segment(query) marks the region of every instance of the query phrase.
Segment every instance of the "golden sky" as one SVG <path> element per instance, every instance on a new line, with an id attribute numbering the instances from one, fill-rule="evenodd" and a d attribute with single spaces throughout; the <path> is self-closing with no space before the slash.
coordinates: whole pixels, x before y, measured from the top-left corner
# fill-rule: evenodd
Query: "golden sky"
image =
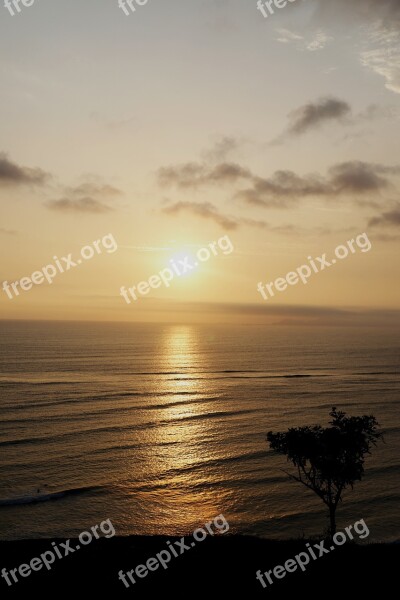
<path id="1" fill-rule="evenodd" d="M 127 17 L 114 0 L 39 1 L 12 16 L 4 6 L 0 7 L 1 144 L 0 149 L 0 281 L 9 285 L 68 255 L 78 259 L 82 248 L 111 235 L 117 248 L 103 251 L 78 265 L 11 298 L 0 289 L 0 319 L 65 319 L 69 320 L 287 322 L 387 324 L 398 318 L 400 298 L 398 251 L 400 218 L 400 3 L 396 0 L 298 0 L 264 18 L 255 0 L 150 0 Z M 265 300 L 257 289 L 258 282 L 270 283 L 308 263 L 308 257 L 334 256 L 334 248 L 365 233 L 372 246 L 368 252 L 356 251 L 334 265 Z M 227 235 L 233 251 L 218 251 L 189 272 L 149 291 L 128 305 L 119 291 L 146 281 L 168 267 Z"/>

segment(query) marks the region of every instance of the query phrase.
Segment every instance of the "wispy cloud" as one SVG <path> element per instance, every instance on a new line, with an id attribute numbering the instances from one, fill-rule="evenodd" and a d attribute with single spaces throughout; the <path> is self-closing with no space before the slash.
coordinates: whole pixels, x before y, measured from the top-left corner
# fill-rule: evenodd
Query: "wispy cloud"
<path id="1" fill-rule="evenodd" d="M 48 209 L 61 212 L 73 213 L 76 212 L 98 214 L 105 213 L 114 209 L 93 198 L 87 197 L 77 199 L 63 198 L 46 202 L 45 205 Z"/>
<path id="2" fill-rule="evenodd" d="M 290 112 L 288 116 L 289 124 L 286 130 L 270 143 L 273 145 L 279 144 L 289 138 L 299 136 L 321 127 L 326 123 L 339 122 L 343 123 L 345 119 L 351 115 L 351 107 L 349 103 L 338 98 L 332 97 L 320 98 L 313 102 L 310 102 L 297 108 Z"/>
<path id="3" fill-rule="evenodd" d="M 50 178 L 50 174 L 39 168 L 31 168 L 19 165 L 9 159 L 7 154 L 3 152 L 0 152 L 0 186 L 17 186 L 21 185 L 40 186 L 44 185 Z"/>
<path id="4" fill-rule="evenodd" d="M 265 178 L 254 176 L 252 179 L 252 186 L 236 193 L 236 198 L 244 201 L 249 204 L 256 206 L 274 208 L 286 208 L 292 205 L 297 200 L 303 197 L 327 194 L 327 187 L 326 182 L 316 175 L 311 175 L 303 177 L 298 175 L 291 171 L 277 171 L 270 178 Z"/>
<path id="5" fill-rule="evenodd" d="M 180 202 L 177 202 L 169 206 L 164 207 L 162 210 L 163 213 L 169 215 L 176 215 L 183 212 L 187 212 L 205 219 L 211 220 L 215 222 L 219 225 L 228 230 L 233 230 L 238 227 L 238 223 L 234 220 L 221 214 L 217 208 L 212 204 L 207 202 L 199 203 L 184 201 Z"/>
<path id="6" fill-rule="evenodd" d="M 361 37 L 362 43 L 356 45 L 354 51 L 358 53 L 362 65 L 384 78 L 386 89 L 400 94 L 400 0 L 310 0 L 308 4 L 311 17 L 308 32 L 307 27 L 303 27 L 300 35 L 288 29 L 277 29 L 279 35 L 277 39 L 280 43 L 293 44 L 298 48 L 313 52 L 323 50 L 334 38 L 329 34 L 334 30 L 337 23 L 341 23 L 341 35 L 346 26 L 352 37 L 357 32 Z"/>
<path id="7" fill-rule="evenodd" d="M 324 49 L 327 44 L 334 39 L 334 38 L 323 31 L 319 30 L 306 37 L 288 29 L 278 28 L 276 30 L 279 36 L 276 40 L 281 43 L 290 44 L 295 43 L 299 48 L 308 50 L 309 51 L 316 51 Z"/>
<path id="8" fill-rule="evenodd" d="M 354 128 L 361 125 L 369 124 L 373 121 L 382 119 L 397 120 L 400 116 L 400 110 L 397 106 L 372 104 L 368 105 L 357 113 L 353 113 L 351 105 L 343 99 L 332 97 L 318 99 L 310 102 L 295 109 L 288 114 L 289 124 L 282 134 L 270 142 L 270 145 L 278 145 L 292 138 L 299 137 L 309 132 L 320 128 L 326 124 L 333 123 Z M 352 131 L 341 139 L 352 139 L 365 135 L 365 131 Z"/>
<path id="9" fill-rule="evenodd" d="M 246 322 L 259 323 L 266 323 L 279 326 L 331 326 L 339 326 L 351 327 L 357 326 L 400 328 L 400 310 L 392 309 L 382 310 L 366 309 L 362 307 L 344 307 L 300 305 L 268 304 L 262 301 L 258 303 L 218 303 L 180 302 L 168 300 L 156 300 L 152 303 L 143 303 L 141 309 L 151 311 L 158 311 L 162 310 L 168 313 L 172 313 L 178 317 L 189 313 L 193 317 L 204 320 L 204 315 L 208 315 L 211 320 L 212 316 L 219 322 L 223 321 L 232 322 L 236 321 L 239 317 L 246 318 Z"/>
<path id="10" fill-rule="evenodd" d="M 280 37 L 276 40 L 282 43 L 289 43 L 295 41 L 299 41 L 305 39 L 300 35 L 287 29 L 281 28 L 276 29 L 276 30 Z"/>
<path id="11" fill-rule="evenodd" d="M 375 36 L 371 35 L 371 39 L 375 41 L 375 48 L 361 52 L 360 58 L 362 65 L 371 69 L 386 79 L 385 87 L 390 90 L 396 93 L 400 93 L 400 33 L 386 32 L 382 32 L 378 40 Z"/>
<path id="12" fill-rule="evenodd" d="M 207 202 L 199 203 L 186 201 L 182 201 L 166 206 L 162 209 L 162 213 L 172 216 L 185 212 L 201 218 L 213 221 L 222 227 L 227 230 L 235 230 L 241 225 L 245 225 L 253 227 L 264 228 L 268 227 L 267 223 L 264 222 L 246 218 L 239 218 L 227 216 L 221 213 L 220 210 L 211 203 Z"/>
<path id="13" fill-rule="evenodd" d="M 372 218 L 369 222 L 369 226 L 375 227 L 373 226 L 396 227 L 400 227 L 400 205 L 392 210 L 385 212 L 381 215 L 377 217 Z"/>
<path id="14" fill-rule="evenodd" d="M 320 31 L 316 33 L 314 37 L 311 41 L 307 43 L 306 48 L 309 51 L 316 51 L 324 49 L 327 44 L 331 41 L 333 40 L 333 38 L 325 33 L 325 32 Z"/>
<path id="15" fill-rule="evenodd" d="M 400 116 L 400 107 L 391 105 L 382 106 L 375 104 L 370 104 L 363 110 L 359 114 L 355 116 L 354 121 L 355 123 L 370 122 L 371 120 L 380 119 L 398 120 Z"/>
<path id="16" fill-rule="evenodd" d="M 241 179 L 246 179 L 251 177 L 251 172 L 237 164 L 233 163 L 221 163 L 215 166 L 210 167 L 204 163 L 184 163 L 186 164 L 171 167 L 167 167 L 159 169 L 158 174 L 158 180 L 161 186 L 169 186 L 174 185 L 183 188 L 191 187 L 195 188 L 207 184 L 233 183 Z"/>
<path id="17" fill-rule="evenodd" d="M 225 162 L 232 153 L 240 147 L 243 141 L 235 137 L 231 136 L 219 136 L 211 148 L 206 150 L 202 154 L 206 162 L 212 162 L 210 163 L 221 162 Z"/>
<path id="18" fill-rule="evenodd" d="M 115 209 L 106 202 L 110 199 L 123 193 L 113 186 L 107 184 L 90 182 L 85 182 L 77 186 L 66 188 L 63 195 L 60 199 L 47 201 L 44 204 L 48 209 L 66 213 L 85 213 L 100 214 L 109 212 Z"/>
<path id="19" fill-rule="evenodd" d="M 320 0 L 315 4 L 316 8 L 315 16 L 322 26 L 326 27 L 339 18 L 348 26 L 361 32 L 364 40 L 364 48 L 360 51 L 360 59 L 363 65 L 371 69 L 386 80 L 386 88 L 396 93 L 400 93 L 400 0 L 334 0 Z"/>
<path id="20" fill-rule="evenodd" d="M 75 187 L 71 187 L 66 190 L 68 194 L 76 197 L 80 197 L 85 195 L 89 196 L 102 197 L 118 196 L 122 195 L 122 191 L 113 186 L 106 184 L 89 182 L 85 182 Z"/>
<path id="21" fill-rule="evenodd" d="M 331 198 L 340 196 L 363 197 L 373 194 L 377 194 L 392 186 L 391 178 L 400 174 L 400 166 L 389 166 L 359 161 L 348 161 L 331 166 L 326 175 L 313 174 L 300 175 L 288 170 L 280 170 L 267 177 L 261 177 L 253 173 L 246 167 L 224 163 L 209 168 L 201 163 L 189 163 L 159 170 L 160 185 L 174 185 L 179 188 L 197 188 L 219 184 L 224 184 L 237 187 L 239 184 L 246 183 L 251 185 L 234 193 L 235 198 L 242 200 L 249 204 L 272 208 L 287 208 L 301 198 L 316 196 Z M 208 203 L 179 202 L 163 210 L 167 213 L 175 214 L 184 210 L 195 212 L 216 221 L 224 219 L 213 205 Z M 236 220 L 228 218 L 226 225 L 235 226 Z"/>
<path id="22" fill-rule="evenodd" d="M 320 98 L 315 102 L 311 102 L 296 109 L 288 115 L 291 122 L 288 128 L 288 135 L 300 135 L 305 133 L 312 129 L 318 128 L 323 124 L 330 121 L 341 120 L 351 113 L 351 107 L 347 102 L 333 97 L 328 98 Z"/>
<path id="23" fill-rule="evenodd" d="M 391 167 L 358 161 L 349 161 L 332 166 L 325 177 L 314 175 L 299 176 L 290 171 L 278 171 L 269 178 L 254 178 L 252 187 L 237 193 L 237 197 L 250 204 L 271 208 L 276 207 L 284 208 L 292 205 L 294 201 L 308 196 L 337 197 L 342 195 L 353 196 L 363 196 L 380 192 L 391 186 L 390 176 L 400 174 L 400 166 Z"/>

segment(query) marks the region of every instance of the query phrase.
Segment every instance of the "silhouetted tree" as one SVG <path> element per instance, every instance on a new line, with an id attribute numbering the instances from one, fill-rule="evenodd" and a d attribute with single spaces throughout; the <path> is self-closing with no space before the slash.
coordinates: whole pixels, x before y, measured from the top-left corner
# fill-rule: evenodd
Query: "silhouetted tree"
<path id="1" fill-rule="evenodd" d="M 364 465 L 365 455 L 370 454 L 371 447 L 375 445 L 383 434 L 379 429 L 379 425 L 374 416 L 367 416 L 351 417 L 333 407 L 330 413 L 332 420 L 329 427 L 324 428 L 320 425 L 291 428 L 287 431 L 278 433 L 268 432 L 267 437 L 271 449 L 287 456 L 287 460 L 292 462 L 297 469 L 297 475 L 286 473 L 291 477 L 316 493 L 328 507 L 330 522 L 330 535 L 334 535 L 336 531 L 336 510 L 344 490 L 348 487 L 353 488 L 355 482 L 361 479 L 364 473 Z"/>

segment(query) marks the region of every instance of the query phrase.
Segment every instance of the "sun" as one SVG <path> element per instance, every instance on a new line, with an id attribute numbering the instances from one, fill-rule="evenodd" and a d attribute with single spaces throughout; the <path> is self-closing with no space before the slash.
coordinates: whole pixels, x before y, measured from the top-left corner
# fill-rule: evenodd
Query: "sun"
<path id="1" fill-rule="evenodd" d="M 171 256 L 169 260 L 169 268 L 173 270 L 175 274 L 181 277 L 189 277 L 195 274 L 199 269 L 199 263 L 196 257 L 192 252 L 188 251 L 179 251 Z"/>

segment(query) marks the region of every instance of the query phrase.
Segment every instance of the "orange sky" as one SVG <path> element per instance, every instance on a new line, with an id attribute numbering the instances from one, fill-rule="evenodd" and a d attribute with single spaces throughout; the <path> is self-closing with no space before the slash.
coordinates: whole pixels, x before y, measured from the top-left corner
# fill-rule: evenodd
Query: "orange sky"
<path id="1" fill-rule="evenodd" d="M 265 20 L 253 2 L 150 2 L 127 18 L 114 2 L 38 2 L 13 17 L 0 9 L 0 55 L 2 143 L 0 150 L 0 281 L 9 285 L 68 255 L 77 260 L 82 248 L 110 234 L 116 242 L 115 252 L 102 251 L 79 265 L 11 298 L 0 289 L 0 319 L 72 319 L 83 320 L 281 322 L 386 324 L 393 322 L 400 304 L 398 253 L 400 214 L 399 194 L 400 66 L 398 4 L 387 0 L 363 2 L 326 1 L 293 3 Z M 365 232 L 372 245 L 369 252 L 357 251 L 345 259 L 265 301 L 257 289 L 258 282 L 272 282 L 303 265 L 309 257 L 332 256 L 335 248 Z M 233 251 L 217 253 L 185 275 L 149 291 L 138 300 L 127 305 L 119 291 L 145 282 L 173 264 L 228 235 Z"/>

